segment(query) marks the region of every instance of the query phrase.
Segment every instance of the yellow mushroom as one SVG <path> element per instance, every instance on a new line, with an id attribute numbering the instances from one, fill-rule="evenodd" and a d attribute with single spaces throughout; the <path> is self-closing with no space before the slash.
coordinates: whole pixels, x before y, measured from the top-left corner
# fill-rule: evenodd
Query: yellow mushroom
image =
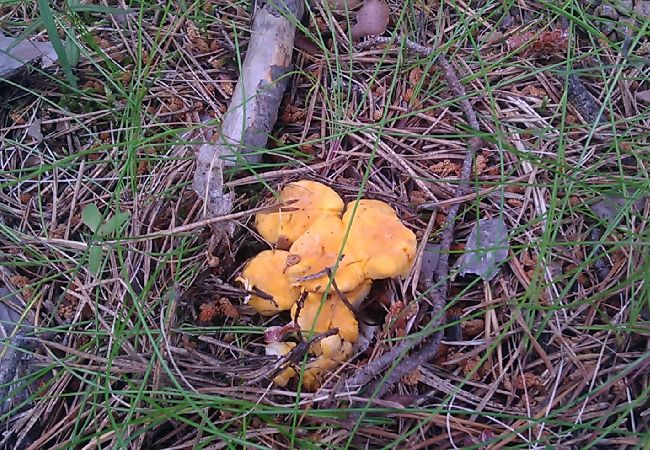
<path id="1" fill-rule="evenodd" d="M 359 334 L 358 323 L 353 312 L 349 308 L 338 296 L 334 295 L 331 299 L 333 304 L 332 309 L 332 318 L 330 324 L 330 329 L 338 328 L 338 334 L 344 339 L 349 342 L 356 342 Z"/>
<path id="2" fill-rule="evenodd" d="M 326 299 L 322 302 L 322 294 L 311 293 L 307 295 L 299 310 L 299 305 L 295 304 L 291 309 L 291 316 L 303 332 L 316 334 L 325 332 L 329 330 L 332 319 L 333 308 L 334 304 Z"/>
<path id="3" fill-rule="evenodd" d="M 350 358 L 353 352 L 352 344 L 342 339 L 337 335 L 332 335 L 321 340 L 322 354 L 313 361 L 308 364 L 303 375 L 303 385 L 307 390 L 312 391 L 318 389 L 324 380 L 327 373 L 339 366 Z"/>
<path id="4" fill-rule="evenodd" d="M 294 243 L 289 250 L 291 265 L 286 269 L 286 273 L 292 284 L 299 286 L 310 292 L 324 293 L 330 279 L 324 270 L 333 268 L 340 252 L 345 230 L 341 219 L 335 216 L 318 218 Z M 347 248 L 343 253 L 343 258 L 339 264 L 335 276 L 335 280 L 339 289 L 343 292 L 350 292 L 365 281 L 362 270 L 363 264 L 358 263 L 354 255 L 347 254 Z"/>
<path id="5" fill-rule="evenodd" d="M 296 302 L 300 295 L 300 289 L 290 285 L 289 280 L 282 270 L 286 265 L 289 252 L 280 250 L 267 250 L 260 253 L 247 263 L 241 275 L 237 280 L 241 282 L 247 290 L 254 290 L 255 288 L 272 297 L 273 301 L 251 294 L 248 303 L 261 315 L 270 316 L 282 311 L 289 310 Z"/>
<path id="6" fill-rule="evenodd" d="M 343 202 L 333 190 L 320 183 L 304 180 L 287 185 L 280 194 L 281 201 L 298 200 L 289 206 L 296 211 L 259 214 L 256 218 L 256 225 L 261 235 L 268 241 L 279 246 L 291 243 L 289 251 L 268 250 L 261 253 L 246 265 L 239 280 L 250 290 L 258 289 L 272 297 L 273 301 L 252 293 L 249 302 L 260 314 L 267 315 L 290 309 L 291 315 L 308 340 L 315 334 L 325 333 L 336 328 L 339 332 L 313 343 L 308 353 L 318 356 L 305 367 L 303 382 L 306 390 L 317 390 L 328 374 L 352 356 L 352 344 L 358 340 L 359 328 L 353 311 L 369 293 L 373 279 L 381 279 L 408 275 L 414 262 L 417 243 L 414 233 L 402 223 L 391 205 L 375 200 L 362 200 L 348 204 L 342 218 Z M 266 347 L 267 355 L 285 356 L 296 345 L 292 343 L 273 342 Z M 274 380 L 277 385 L 285 386 L 296 374 L 296 368 L 288 366 Z M 329 275 L 336 264 L 335 283 L 330 284 Z M 306 294 L 301 306 L 295 304 L 304 290 Z M 349 227 L 349 232 L 344 246 L 343 241 Z"/>
<path id="7" fill-rule="evenodd" d="M 323 300 L 323 294 L 311 293 L 306 296 L 300 311 L 297 304 L 292 307 L 291 314 L 308 339 L 310 333 L 324 333 L 337 327 L 338 333 L 324 338 L 312 345 L 309 350 L 311 354 L 315 354 L 318 358 L 307 365 L 304 376 L 305 389 L 314 390 L 319 387 L 325 375 L 350 357 L 352 353 L 352 343 L 356 342 L 359 334 L 358 323 L 353 312 L 336 293 L 331 293 Z M 358 305 L 368 293 L 371 285 L 370 279 L 366 281 L 353 291 L 347 294 L 346 298 L 351 305 Z"/>
<path id="8" fill-rule="evenodd" d="M 348 292 L 344 292 L 345 297 L 348 301 L 353 307 L 358 307 L 368 295 L 370 291 L 372 284 L 372 280 L 366 279 L 359 285 L 353 290 Z"/>
<path id="9" fill-rule="evenodd" d="M 267 344 L 265 351 L 266 355 L 271 356 L 275 356 L 279 359 L 285 356 L 294 348 L 296 344 L 291 342 L 272 342 Z M 296 374 L 295 368 L 287 367 L 274 377 L 273 381 L 278 385 L 284 387 Z"/>
<path id="10" fill-rule="evenodd" d="M 365 278 L 374 279 L 382 279 L 408 275 L 414 262 L 417 244 L 416 235 L 403 225 L 392 208 L 384 202 L 364 199 L 358 201 L 358 205 L 353 218 L 354 202 L 348 204 L 342 220 L 345 227 L 351 222 L 350 229 L 346 243 L 346 252 L 355 257 L 362 267 L 361 272 Z"/>
<path id="11" fill-rule="evenodd" d="M 299 238 L 315 220 L 321 217 L 331 216 L 340 217 L 344 207 L 344 203 L 335 191 L 322 183 L 306 180 L 301 180 L 287 185 L 280 191 L 280 202 L 296 201 L 286 207 L 297 210 L 292 211 L 282 211 L 257 215 L 255 221 L 257 230 L 265 240 L 272 244 L 285 243 L 291 244 Z"/>
<path id="12" fill-rule="evenodd" d="M 298 312 L 298 304 L 292 306 L 291 313 L 292 317 L 303 332 L 323 333 L 334 328 L 339 328 L 339 335 L 344 339 L 350 342 L 356 342 L 358 335 L 358 323 L 353 312 L 349 308 L 340 298 L 336 293 L 332 293 L 322 300 L 323 294 L 311 293 L 307 295 L 302 306 Z"/>

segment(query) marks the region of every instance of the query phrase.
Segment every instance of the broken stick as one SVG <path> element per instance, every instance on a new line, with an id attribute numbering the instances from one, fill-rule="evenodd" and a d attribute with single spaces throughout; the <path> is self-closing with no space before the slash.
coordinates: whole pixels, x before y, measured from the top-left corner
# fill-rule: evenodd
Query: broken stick
<path id="1" fill-rule="evenodd" d="M 444 311 L 448 294 L 447 278 L 449 274 L 449 251 L 453 240 L 456 217 L 462 202 L 457 202 L 450 207 L 443 228 L 440 246 L 440 257 L 435 270 L 435 279 L 423 280 L 433 306 L 431 311 L 432 321 L 426 328 L 436 330 L 430 335 L 424 333 L 403 341 L 383 356 L 369 363 L 345 384 L 350 388 L 360 387 L 369 392 L 376 392 L 378 398 L 384 396 L 396 382 L 422 364 L 433 358 L 437 352 L 442 336 L 442 330 L 438 329 L 444 321 Z M 461 108 L 471 128 L 479 133 L 480 127 L 475 110 L 467 98 L 466 92 L 453 68 L 442 52 L 436 60 L 454 96 L 459 100 Z M 469 140 L 459 179 L 459 184 L 454 194 L 454 198 L 462 198 L 467 192 L 475 155 L 482 142 L 480 138 L 474 137 Z M 409 49 L 424 56 L 431 55 L 432 49 L 407 40 L 406 44 Z M 365 42 L 363 46 L 391 43 L 390 38 L 377 37 Z M 381 381 L 381 385 L 369 384 L 373 379 L 389 370 Z M 404 356 L 419 344 L 423 344 L 419 350 L 409 356 Z"/>
<path id="2" fill-rule="evenodd" d="M 229 195 L 224 193 L 223 178 L 223 166 L 243 166 L 260 162 L 269 134 L 277 119 L 278 109 L 287 85 L 293 51 L 296 26 L 303 13 L 303 0 L 265 0 L 258 1 L 254 11 L 249 44 L 238 81 L 228 109 L 224 116 L 216 142 L 203 144 L 199 149 L 193 185 L 195 191 L 204 201 L 204 216 L 215 217 L 228 213 L 232 204 Z"/>

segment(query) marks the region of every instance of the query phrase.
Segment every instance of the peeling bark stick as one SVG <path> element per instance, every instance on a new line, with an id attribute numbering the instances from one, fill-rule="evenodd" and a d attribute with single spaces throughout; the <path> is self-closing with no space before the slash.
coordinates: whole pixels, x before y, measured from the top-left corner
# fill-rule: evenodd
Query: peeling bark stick
<path id="1" fill-rule="evenodd" d="M 366 386 L 374 378 L 390 367 L 391 371 L 385 378 L 378 390 L 378 398 L 384 396 L 397 381 L 414 370 L 421 364 L 433 358 L 437 352 L 442 336 L 442 330 L 436 330 L 430 337 L 425 334 L 402 342 L 386 354 L 368 364 L 349 380 L 347 385 L 351 387 Z M 433 328 L 437 328 L 443 323 L 443 311 L 447 300 L 448 290 L 446 281 L 449 273 L 449 252 L 454 235 L 455 221 L 461 202 L 457 202 L 451 206 L 445 221 L 440 246 L 440 257 L 435 272 L 435 279 L 422 280 L 426 290 L 431 289 L 433 323 L 428 324 Z M 471 128 L 478 132 L 480 128 L 476 112 L 467 98 L 467 94 L 451 64 L 443 54 L 438 54 L 437 63 L 454 95 L 459 99 L 461 108 L 466 117 Z M 459 184 L 454 194 L 455 199 L 467 194 L 474 159 L 481 142 L 480 137 L 470 139 L 459 179 Z M 430 55 L 434 50 L 408 40 L 406 44 L 409 49 L 424 56 Z M 374 38 L 362 44 L 369 45 L 385 44 L 391 42 L 391 38 Z M 414 354 L 404 358 L 404 354 L 423 342 L 426 343 Z"/>
<path id="2" fill-rule="evenodd" d="M 269 0 L 259 1 L 253 16 L 250 41 L 235 90 L 228 109 L 223 118 L 220 132 L 215 143 L 205 143 L 199 148 L 193 186 L 199 197 L 204 200 L 204 214 L 211 218 L 229 213 L 232 203 L 231 198 L 223 192 L 223 166 L 243 166 L 260 162 L 269 134 L 277 119 L 278 109 L 288 82 L 287 75 L 291 68 L 291 64 L 296 26 L 303 13 L 303 0 Z"/>

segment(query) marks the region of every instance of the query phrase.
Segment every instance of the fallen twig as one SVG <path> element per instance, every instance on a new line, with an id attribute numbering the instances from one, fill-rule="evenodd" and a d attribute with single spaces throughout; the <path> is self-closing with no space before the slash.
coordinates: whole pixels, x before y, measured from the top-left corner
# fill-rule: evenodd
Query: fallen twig
<path id="1" fill-rule="evenodd" d="M 275 212 L 279 210 L 285 211 L 293 211 L 294 209 L 285 207 L 296 202 L 294 199 L 278 204 L 267 205 L 235 213 L 223 215 L 211 218 L 201 220 L 188 224 L 171 228 L 157 232 L 142 235 L 134 237 L 131 241 L 139 241 L 158 238 L 166 236 L 174 236 L 179 234 L 191 232 L 212 225 L 232 220 L 236 220 L 260 213 L 268 213 Z M 100 241 L 99 244 L 106 245 L 117 244 L 117 240 Z"/>
<path id="2" fill-rule="evenodd" d="M 365 386 L 374 378 L 386 370 L 392 364 L 390 372 L 381 382 L 377 397 L 381 398 L 398 381 L 405 375 L 409 374 L 419 365 L 431 359 L 437 352 L 442 336 L 442 330 L 437 330 L 431 335 L 423 333 L 401 343 L 386 354 L 368 364 L 346 383 L 350 387 Z M 430 291 L 430 297 L 432 304 L 432 320 L 427 327 L 436 330 L 443 322 L 443 312 L 447 299 L 448 290 L 446 281 L 449 271 L 449 252 L 454 235 L 455 221 L 461 202 L 451 204 L 445 221 L 440 244 L 440 257 L 433 278 L 426 277 L 422 281 L 426 289 Z M 443 54 L 438 54 L 437 63 L 441 70 L 454 95 L 459 99 L 461 108 L 466 117 L 471 128 L 479 132 L 480 127 L 477 116 L 455 71 Z M 467 192 L 474 159 L 481 142 L 480 137 L 470 139 L 459 179 L 459 184 L 454 194 L 455 199 L 463 197 Z M 406 45 L 409 49 L 427 57 L 433 52 L 432 48 L 425 47 L 406 39 Z M 392 42 L 391 38 L 373 38 L 363 43 L 365 47 L 369 41 L 373 45 Z M 403 357 L 407 352 L 426 341 L 426 343 L 414 355 Z M 424 316 L 424 307 L 418 316 Z"/>
<path id="3" fill-rule="evenodd" d="M 296 25 L 302 16 L 304 8 L 303 1 L 287 0 L 279 4 L 273 1 L 259 1 L 254 6 L 250 40 L 239 78 L 227 111 L 224 115 L 218 135 L 213 141 L 199 146 L 193 187 L 203 202 L 203 215 L 209 218 L 224 216 L 232 210 L 233 194 L 224 190 L 224 166 L 240 167 L 260 162 L 270 133 L 275 123 L 279 107 L 287 85 L 290 71 Z M 219 227 L 213 226 L 215 236 L 222 240 L 234 232 L 232 222 L 221 222 Z"/>

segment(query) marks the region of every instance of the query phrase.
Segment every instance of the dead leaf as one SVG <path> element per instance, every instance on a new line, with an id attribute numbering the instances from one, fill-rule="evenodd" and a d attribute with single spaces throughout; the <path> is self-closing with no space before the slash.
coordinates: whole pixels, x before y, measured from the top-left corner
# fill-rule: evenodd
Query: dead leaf
<path id="1" fill-rule="evenodd" d="M 40 144 L 43 140 L 43 135 L 41 129 L 41 123 L 42 123 L 41 119 L 35 119 L 28 128 L 27 131 L 27 135 L 35 139 L 37 144 Z"/>
<path id="2" fill-rule="evenodd" d="M 478 41 L 490 45 L 502 40 L 504 37 L 504 33 L 500 31 L 493 31 L 482 34 L 478 37 Z"/>
<path id="3" fill-rule="evenodd" d="M 199 320 L 202 322 L 209 322 L 213 320 L 217 316 L 218 312 L 218 308 L 216 304 L 212 301 L 200 305 L 199 310 L 200 308 Z"/>
<path id="4" fill-rule="evenodd" d="M 428 198 L 425 192 L 417 190 L 413 190 L 409 196 L 409 199 L 412 204 L 418 206 L 422 204 L 427 202 Z"/>
<path id="5" fill-rule="evenodd" d="M 543 387 L 543 383 L 541 381 L 538 376 L 530 372 L 526 372 L 522 374 L 519 374 L 514 377 L 513 384 L 516 389 L 520 391 L 533 389 L 534 388 L 539 388 Z"/>
<path id="6" fill-rule="evenodd" d="M 453 163 L 448 159 L 442 161 L 432 165 L 429 168 L 430 171 L 444 178 L 446 178 L 452 175 L 456 177 L 460 175 L 460 165 Z"/>
<path id="7" fill-rule="evenodd" d="M 607 221 L 610 225 L 614 223 L 617 216 L 621 210 L 629 200 L 622 196 L 618 195 L 605 195 L 600 201 L 591 206 L 591 208 L 595 215 L 601 219 Z M 635 213 L 639 213 L 643 209 L 646 197 L 642 197 L 633 202 L 631 210 Z M 629 194 L 633 197 L 633 192 Z"/>
<path id="8" fill-rule="evenodd" d="M 265 343 L 270 344 L 268 343 L 278 342 L 282 341 L 289 333 L 295 332 L 299 330 L 299 326 L 295 322 L 291 322 L 283 326 L 272 326 L 266 329 L 265 334 L 264 332 Z"/>
<path id="9" fill-rule="evenodd" d="M 28 331 L 33 325 L 30 321 L 24 318 L 18 309 L 22 303 L 6 286 L 0 286 L 0 415 L 4 414 L 12 408 L 28 400 L 29 389 L 13 389 L 21 384 L 14 381 L 25 376 L 29 370 L 29 356 L 35 348 L 35 340 L 27 338 Z"/>
<path id="10" fill-rule="evenodd" d="M 401 380 L 402 384 L 406 385 L 413 386 L 417 385 L 420 381 L 422 377 L 421 371 L 420 371 L 419 367 L 412 372 L 404 376 Z"/>
<path id="11" fill-rule="evenodd" d="M 458 261 L 459 271 L 462 276 L 468 273 L 476 274 L 486 281 L 491 280 L 497 273 L 499 265 L 507 259 L 509 246 L 508 241 L 508 232 L 506 224 L 501 218 L 495 219 L 483 219 L 477 222 L 471 232 L 465 247 L 465 252 Z"/>
<path id="12" fill-rule="evenodd" d="M 470 375 L 471 377 L 470 379 L 474 381 L 479 381 L 481 378 L 480 372 L 481 366 L 481 360 L 480 356 L 474 356 L 467 359 L 463 362 L 462 367 L 463 374 L 466 376 Z"/>
<path id="13" fill-rule="evenodd" d="M 380 35 L 385 32 L 389 21 L 390 9 L 384 0 L 366 0 L 363 6 L 358 12 L 356 17 L 357 23 L 351 28 L 352 38 L 359 38 L 370 35 Z"/>
<path id="14" fill-rule="evenodd" d="M 299 108 L 294 105 L 288 104 L 283 109 L 280 115 L 279 120 L 287 124 L 300 122 L 304 120 L 306 116 L 306 110 Z"/>
<path id="15" fill-rule="evenodd" d="M 0 32 L 0 79 L 4 78 L 8 78 L 25 65 L 41 60 L 41 67 L 46 68 L 57 62 L 57 56 L 52 45 L 49 41 L 41 42 L 30 40 L 26 40 L 18 41 L 14 38 L 6 36 Z"/>
<path id="16" fill-rule="evenodd" d="M 229 318 L 236 319 L 240 317 L 240 313 L 236 306 L 232 304 L 230 300 L 222 296 L 218 302 L 219 311 L 222 316 Z"/>
<path id="17" fill-rule="evenodd" d="M 650 103 L 650 90 L 646 90 L 644 91 L 640 91 L 636 92 L 635 96 L 636 100 L 642 103 Z"/>
<path id="18" fill-rule="evenodd" d="M 424 250 L 422 257 L 421 276 L 423 278 L 427 276 L 432 278 L 436 270 L 440 256 L 440 244 L 433 244 L 427 243 Z"/>

